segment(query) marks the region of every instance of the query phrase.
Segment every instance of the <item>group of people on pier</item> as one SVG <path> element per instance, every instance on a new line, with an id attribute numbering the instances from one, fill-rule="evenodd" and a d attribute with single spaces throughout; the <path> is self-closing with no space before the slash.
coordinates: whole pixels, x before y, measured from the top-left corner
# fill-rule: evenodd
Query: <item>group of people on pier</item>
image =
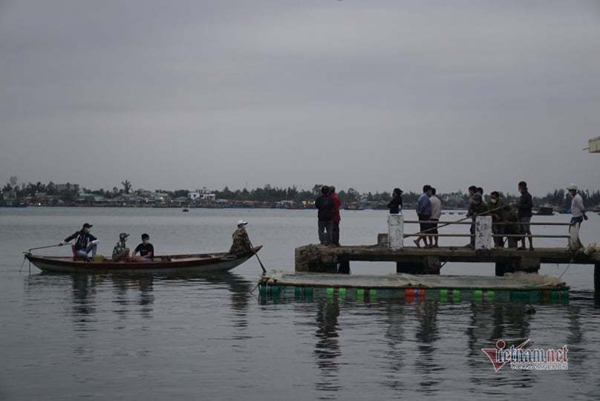
<path id="1" fill-rule="evenodd" d="M 494 246 L 500 249 L 506 245 L 521 250 L 534 249 L 531 228 L 531 219 L 533 215 L 533 198 L 525 181 L 518 182 L 520 197 L 516 203 L 510 204 L 503 198 L 499 191 L 492 191 L 486 199 L 483 188 L 473 185 L 468 188 L 469 202 L 467 217 L 472 219 L 470 230 L 471 238 L 470 242 L 466 247 L 475 248 L 475 223 L 476 217 L 486 215 L 492 217 L 492 227 Z M 425 185 L 416 205 L 416 210 L 420 224 L 419 236 L 414 240 L 415 245 L 420 248 L 422 243 L 427 248 L 439 247 L 438 234 L 438 224 L 442 211 L 442 201 L 436 194 L 436 188 L 429 185 Z M 333 186 L 322 186 L 320 195 L 314 204 L 318 210 L 318 224 L 319 240 L 322 245 L 339 246 L 341 216 L 340 211 L 342 204 Z M 582 198 L 575 183 L 566 187 L 572 197 L 571 206 L 571 225 L 580 225 L 583 221 L 588 219 Z M 403 206 L 402 189 L 394 188 L 392 198 L 387 206 L 391 215 L 402 213 Z"/>

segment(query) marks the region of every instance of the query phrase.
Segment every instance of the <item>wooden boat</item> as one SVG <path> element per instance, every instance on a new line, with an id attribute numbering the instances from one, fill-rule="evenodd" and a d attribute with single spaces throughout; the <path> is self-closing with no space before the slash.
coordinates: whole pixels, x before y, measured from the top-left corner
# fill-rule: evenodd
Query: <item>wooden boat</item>
<path id="1" fill-rule="evenodd" d="M 71 257 L 38 256 L 26 252 L 25 257 L 34 265 L 44 272 L 75 273 L 108 273 L 112 272 L 125 273 L 150 272 L 164 273 L 171 272 L 182 273 L 186 272 L 203 273 L 212 273 L 225 272 L 231 270 L 245 262 L 263 247 L 259 246 L 254 248 L 252 252 L 240 255 L 225 253 L 168 255 L 156 256 L 152 262 L 115 262 L 110 259 L 88 262 L 81 260 L 75 260 Z"/>
<path id="2" fill-rule="evenodd" d="M 536 215 L 543 216 L 550 216 L 554 215 L 554 211 L 552 207 L 551 207 L 541 206 L 536 214 Z"/>

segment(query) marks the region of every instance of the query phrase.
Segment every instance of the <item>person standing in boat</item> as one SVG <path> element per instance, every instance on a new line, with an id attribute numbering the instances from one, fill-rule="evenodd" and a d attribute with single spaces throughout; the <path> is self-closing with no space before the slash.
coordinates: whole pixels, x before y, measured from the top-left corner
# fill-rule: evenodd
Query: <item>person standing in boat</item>
<path id="1" fill-rule="evenodd" d="M 403 192 L 402 190 L 398 188 L 394 188 L 392 195 L 392 200 L 389 202 L 387 206 L 390 214 L 400 214 L 402 210 L 403 206 L 403 201 L 402 196 Z"/>
<path id="2" fill-rule="evenodd" d="M 97 249 L 98 239 L 90 233 L 90 229 L 94 226 L 88 223 L 85 223 L 80 231 L 76 232 L 64 240 L 60 242 L 59 246 L 64 246 L 75 238 L 76 240 L 72 247 L 73 256 L 75 260 L 80 259 L 90 261 L 88 256 L 91 251 L 93 257 L 97 254 Z"/>
<path id="3" fill-rule="evenodd" d="M 150 262 L 154 260 L 154 249 L 153 245 L 149 241 L 149 235 L 145 233 L 141 235 L 142 242 L 134 250 L 131 256 L 131 260 L 137 262 Z M 139 256 L 136 255 L 139 253 Z"/>
<path id="4" fill-rule="evenodd" d="M 129 235 L 130 234 L 124 233 L 119 234 L 119 240 L 113 250 L 112 255 L 112 260 L 115 262 L 125 262 L 129 260 L 130 249 L 126 245 L 126 241 Z"/>
<path id="5" fill-rule="evenodd" d="M 232 235 L 233 242 L 231 247 L 229 253 L 237 255 L 246 254 L 252 251 L 252 246 L 247 232 L 245 226 L 249 223 L 243 220 L 239 220 L 237 224 L 237 229 Z"/>

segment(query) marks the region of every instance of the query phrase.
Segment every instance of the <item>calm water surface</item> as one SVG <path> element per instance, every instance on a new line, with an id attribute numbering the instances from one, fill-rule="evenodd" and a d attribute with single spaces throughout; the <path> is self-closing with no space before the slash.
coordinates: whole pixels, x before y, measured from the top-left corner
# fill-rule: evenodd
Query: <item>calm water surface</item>
<path id="1" fill-rule="evenodd" d="M 274 399 L 409 399 L 424 398 L 505 400 L 516 396 L 537 399 L 600 399 L 598 371 L 600 364 L 600 309 L 593 306 L 593 267 L 572 266 L 563 277 L 572 287 L 570 304 L 534 305 L 536 314 L 525 313 L 531 306 L 513 303 L 406 303 L 402 300 L 354 303 L 328 299 L 262 305 L 252 292 L 261 270 L 254 259 L 226 275 L 206 277 L 80 275 L 47 275 L 25 265 L 21 274 L 22 250 L 58 242 L 87 221 L 95 225 L 94 232 L 101 240 L 100 253 L 109 256 L 120 231 L 130 232 L 133 247 L 142 232 L 148 232 L 158 253 L 166 253 L 227 250 L 237 219 L 250 220 L 249 232 L 254 243 L 266 245 L 260 255 L 268 269 L 292 271 L 294 247 L 316 241 L 316 219 L 313 211 L 243 210 L 205 210 L 113 209 L 30 208 L 26 209 L 0 209 L 0 399 Z M 480 348 L 491 347 L 501 337 L 515 340 L 531 338 L 537 347 L 569 347 L 569 370 L 553 372 L 513 371 L 506 367 L 496 374 Z M 342 242 L 346 244 L 374 244 L 377 233 L 385 231 L 386 212 L 364 211 L 343 213 Z M 443 274 L 493 274 L 493 265 L 454 264 L 444 267 Z M 352 272 L 393 273 L 394 264 L 355 263 Z M 585 242 L 600 238 L 600 218 L 595 214 L 582 229 Z M 542 273 L 559 276 L 567 266 L 543 266 Z M 567 221 L 569 216 L 543 217 L 544 221 Z M 548 240 L 537 245 L 564 245 L 561 241 Z M 65 248 L 44 254 L 67 254 Z M 554 227 L 544 232 L 561 233 Z"/>

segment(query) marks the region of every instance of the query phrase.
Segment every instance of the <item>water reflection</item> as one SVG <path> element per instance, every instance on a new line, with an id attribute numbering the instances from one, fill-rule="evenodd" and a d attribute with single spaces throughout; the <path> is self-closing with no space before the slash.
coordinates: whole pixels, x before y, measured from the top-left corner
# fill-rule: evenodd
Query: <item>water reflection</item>
<path id="1" fill-rule="evenodd" d="M 339 388 L 339 364 L 338 359 L 341 355 L 338 330 L 338 318 L 340 314 L 340 308 L 337 299 L 328 299 L 320 299 L 317 306 L 316 323 L 317 328 L 315 335 L 317 339 L 314 354 L 316 358 L 316 363 L 320 373 L 320 379 L 316 383 L 316 389 L 320 391 L 331 392 L 336 392 Z M 330 397 L 324 397 L 325 400 Z"/>
<path id="2" fill-rule="evenodd" d="M 416 370 L 421 378 L 419 385 L 423 393 L 434 394 L 438 391 L 439 381 L 435 380 L 434 375 L 436 371 L 440 370 L 440 366 L 435 362 L 436 349 L 435 344 L 439 338 L 437 317 L 439 309 L 439 302 L 428 302 L 426 303 L 421 303 L 416 306 L 416 316 L 418 324 L 415 336 L 418 346 L 418 356 L 415 361 Z"/>
<path id="3" fill-rule="evenodd" d="M 170 275 L 144 274 L 114 274 L 104 275 L 82 274 L 61 274 L 45 272 L 30 276 L 26 282 L 26 292 L 32 294 L 40 287 L 52 287 L 70 285 L 70 316 L 77 332 L 85 332 L 95 330 L 94 324 L 97 320 L 97 315 L 105 309 L 107 305 L 113 304 L 112 312 L 117 315 L 119 321 L 124 321 L 133 316 L 139 316 L 145 319 L 152 319 L 156 300 L 154 290 L 156 285 L 170 285 L 174 291 L 178 291 L 177 287 L 195 285 L 200 287 L 207 286 L 214 288 L 224 288 L 229 291 L 231 302 L 231 309 L 235 312 L 234 327 L 248 327 L 247 310 L 252 297 L 250 293 L 252 286 L 251 282 L 237 275 L 228 273 L 211 276 L 196 274 Z M 113 289 L 113 294 L 107 299 L 108 303 L 103 303 L 107 293 L 106 289 Z M 117 329 L 123 329 L 125 325 L 118 325 Z M 173 301 L 172 295 L 166 300 Z"/>

